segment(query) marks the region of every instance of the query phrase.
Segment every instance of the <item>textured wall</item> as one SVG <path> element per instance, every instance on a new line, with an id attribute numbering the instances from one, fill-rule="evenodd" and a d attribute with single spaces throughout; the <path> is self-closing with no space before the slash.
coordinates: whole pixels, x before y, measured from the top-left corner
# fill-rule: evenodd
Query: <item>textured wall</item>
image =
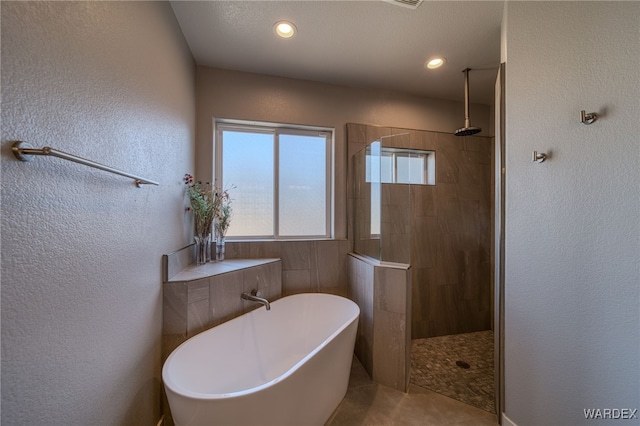
<path id="1" fill-rule="evenodd" d="M 162 305 L 161 255 L 183 245 L 187 235 L 183 228 L 181 176 L 192 168 L 195 120 L 194 64 L 168 3 L 157 2 L 2 2 L 2 420 L 2 425 L 93 425 L 116 424 L 153 425 L 159 420 Z M 159 181 L 160 185 L 137 188 L 128 179 L 55 158 L 38 157 L 27 163 L 19 163 L 10 152 L 11 140 L 29 140 L 36 148 L 47 145 Z"/>
<path id="2" fill-rule="evenodd" d="M 506 209 L 505 345 L 506 415 L 519 426 L 547 424 L 594 424 L 582 412 L 587 408 L 640 408 L 640 142 L 640 2 L 508 2 L 506 85 Z M 600 112 L 602 118 L 588 126 L 579 122 L 580 110 Z M 551 157 L 542 165 L 531 161 L 532 150 L 547 152 Z M 639 424 L 639 419 L 613 423 Z"/>

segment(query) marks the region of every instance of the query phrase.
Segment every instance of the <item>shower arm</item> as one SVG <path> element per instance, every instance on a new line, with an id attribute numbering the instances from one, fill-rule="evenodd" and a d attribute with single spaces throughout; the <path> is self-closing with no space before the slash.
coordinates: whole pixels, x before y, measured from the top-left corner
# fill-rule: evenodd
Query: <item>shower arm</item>
<path id="1" fill-rule="evenodd" d="M 468 74 L 470 70 L 470 68 L 466 68 L 466 69 L 462 71 L 465 73 L 465 78 L 464 91 L 465 101 L 464 105 L 465 109 L 465 128 L 469 128 L 470 126 L 469 109 L 469 81 Z"/>

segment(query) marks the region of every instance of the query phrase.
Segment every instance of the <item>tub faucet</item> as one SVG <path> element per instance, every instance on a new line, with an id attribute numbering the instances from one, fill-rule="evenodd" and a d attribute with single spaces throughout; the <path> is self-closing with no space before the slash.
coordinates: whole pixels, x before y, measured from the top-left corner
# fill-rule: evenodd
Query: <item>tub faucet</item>
<path id="1" fill-rule="evenodd" d="M 264 298 L 256 296 L 258 292 L 257 289 L 253 289 L 250 293 L 244 292 L 241 294 L 241 298 L 245 300 L 248 300 L 256 302 L 261 303 L 265 306 L 266 310 L 270 310 L 270 305 L 268 301 Z"/>

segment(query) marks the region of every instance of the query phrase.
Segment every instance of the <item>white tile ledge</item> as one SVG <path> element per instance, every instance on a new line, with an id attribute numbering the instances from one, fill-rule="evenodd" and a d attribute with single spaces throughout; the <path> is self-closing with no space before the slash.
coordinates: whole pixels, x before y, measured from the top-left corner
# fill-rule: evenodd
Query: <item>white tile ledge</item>
<path id="1" fill-rule="evenodd" d="M 201 265 L 192 264 L 182 270 L 166 282 L 185 282 L 197 280 L 226 273 L 254 267 L 282 260 L 278 258 L 263 258 L 261 259 L 228 259 L 221 262 L 211 262 Z"/>

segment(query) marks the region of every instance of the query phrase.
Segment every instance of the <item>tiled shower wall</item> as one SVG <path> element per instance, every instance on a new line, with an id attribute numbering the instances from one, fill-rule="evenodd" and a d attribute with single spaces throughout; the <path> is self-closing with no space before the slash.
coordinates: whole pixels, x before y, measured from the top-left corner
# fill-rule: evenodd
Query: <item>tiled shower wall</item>
<path id="1" fill-rule="evenodd" d="M 457 137 L 450 134 L 416 130 L 378 127 L 358 124 L 347 124 L 350 164 L 354 162 L 352 156 L 378 137 L 405 134 L 398 137 L 385 139 L 385 146 L 436 151 L 436 186 L 410 185 L 411 212 L 411 234 L 410 251 L 412 278 L 412 338 L 420 338 L 490 329 L 492 312 L 491 251 L 492 199 L 492 139 L 483 137 Z M 383 252 L 406 251 L 406 240 L 387 238 L 387 242 L 383 242 Z M 353 225 L 354 187 L 349 187 L 350 229 L 349 237 L 353 238 Z M 383 185 L 383 202 L 393 198 L 387 191 L 393 185 Z M 393 248 L 389 243 L 400 244 Z"/>

